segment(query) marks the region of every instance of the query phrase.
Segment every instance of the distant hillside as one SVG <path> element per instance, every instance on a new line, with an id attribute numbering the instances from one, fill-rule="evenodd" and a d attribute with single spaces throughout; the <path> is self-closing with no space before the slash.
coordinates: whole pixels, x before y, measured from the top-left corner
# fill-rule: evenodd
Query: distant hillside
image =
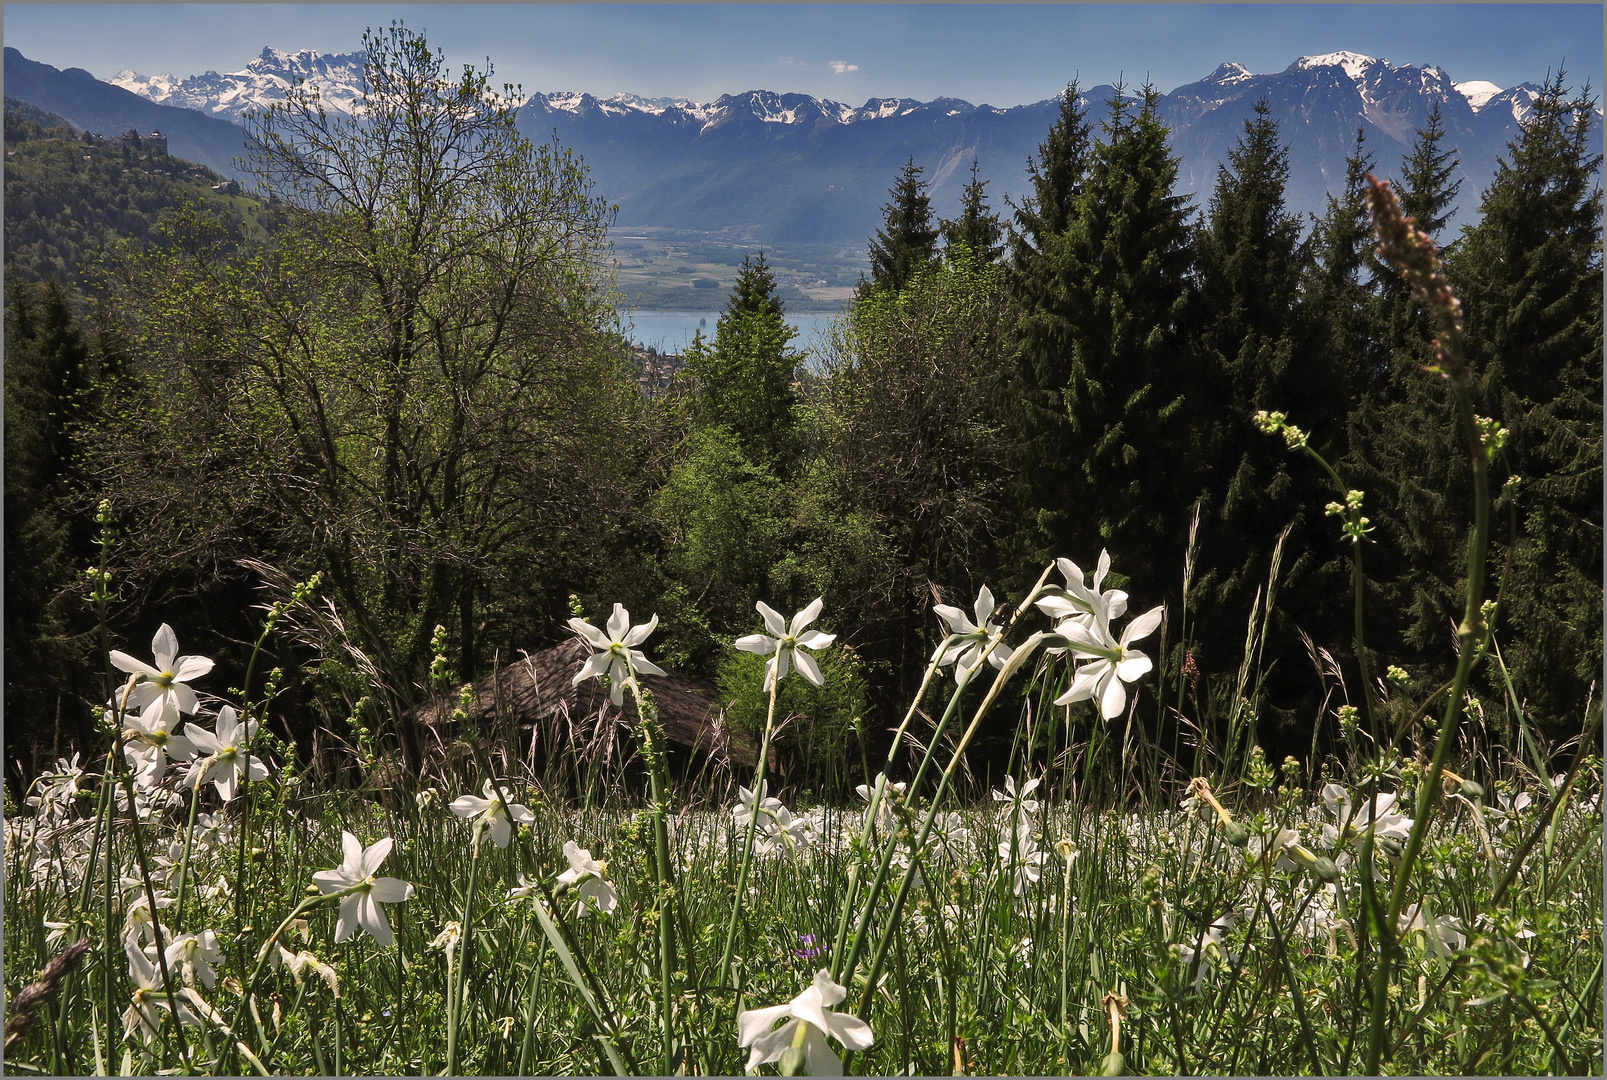
<path id="1" fill-rule="evenodd" d="M 50 276 L 69 284 L 80 284 L 88 268 L 112 245 L 129 239 L 138 244 L 161 243 L 158 227 L 166 215 L 182 203 L 199 203 L 221 213 L 234 238 L 260 234 L 270 223 L 268 212 L 255 198 L 213 191 L 225 178 L 205 166 L 162 152 L 156 146 L 90 145 L 57 115 L 5 98 L 5 147 L 4 214 L 6 270 L 31 281 Z"/>
<path id="2" fill-rule="evenodd" d="M 60 115 L 79 130 L 115 136 L 131 129 L 145 135 L 157 130 L 168 136 L 170 153 L 243 182 L 250 178 L 233 163 L 244 152 L 243 132 L 240 126 L 190 110 L 156 104 L 139 95 L 101 81 L 83 69 L 71 68 L 64 71 L 28 59 L 14 48 L 4 48 L 4 95 Z"/>

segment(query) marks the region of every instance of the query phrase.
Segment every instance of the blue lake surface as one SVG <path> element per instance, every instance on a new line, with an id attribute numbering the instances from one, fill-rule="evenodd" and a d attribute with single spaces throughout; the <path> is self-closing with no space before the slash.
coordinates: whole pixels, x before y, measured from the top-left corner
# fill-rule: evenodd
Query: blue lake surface
<path id="1" fill-rule="evenodd" d="M 680 354 L 692 340 L 695 332 L 701 330 L 706 339 L 713 340 L 721 310 L 651 310 L 621 313 L 626 335 L 637 345 L 659 349 L 660 353 Z M 800 331 L 791 343 L 793 348 L 811 353 L 817 350 L 821 333 L 840 315 L 836 311 L 787 312 L 785 321 Z"/>

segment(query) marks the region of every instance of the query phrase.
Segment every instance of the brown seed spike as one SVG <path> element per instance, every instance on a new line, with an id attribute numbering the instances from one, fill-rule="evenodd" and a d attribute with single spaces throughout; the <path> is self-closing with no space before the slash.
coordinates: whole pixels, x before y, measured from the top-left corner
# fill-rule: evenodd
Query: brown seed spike
<path id="1" fill-rule="evenodd" d="M 1379 243 L 1377 250 L 1379 257 L 1396 268 L 1413 292 L 1414 297 L 1438 325 L 1435 344 L 1439 364 L 1432 368 L 1448 378 L 1465 380 L 1468 374 L 1462 347 L 1462 326 L 1460 305 L 1444 276 L 1438 248 L 1428 236 L 1417 229 L 1413 218 L 1404 215 L 1399 199 L 1388 183 L 1368 173 L 1366 199 Z"/>

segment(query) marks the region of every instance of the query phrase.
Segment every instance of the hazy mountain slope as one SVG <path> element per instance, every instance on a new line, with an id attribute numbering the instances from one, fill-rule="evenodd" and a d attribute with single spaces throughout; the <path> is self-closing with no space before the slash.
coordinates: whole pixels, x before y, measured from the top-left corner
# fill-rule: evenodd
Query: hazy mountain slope
<path id="1" fill-rule="evenodd" d="M 58 114 L 82 130 L 110 136 L 133 129 L 144 135 L 158 130 L 168 136 L 170 154 L 210 167 L 223 175 L 244 179 L 246 175 L 235 166 L 234 159 L 243 154 L 243 131 L 238 125 L 186 109 L 156 104 L 139 95 L 94 78 L 89 72 L 74 67 L 64 71 L 28 59 L 12 47 L 4 48 L 4 94 Z"/>

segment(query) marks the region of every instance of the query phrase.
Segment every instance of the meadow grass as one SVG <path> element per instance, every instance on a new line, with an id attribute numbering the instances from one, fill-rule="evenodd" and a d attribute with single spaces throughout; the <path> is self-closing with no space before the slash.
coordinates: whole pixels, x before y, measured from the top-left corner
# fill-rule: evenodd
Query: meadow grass
<path id="1" fill-rule="evenodd" d="M 1540 746 L 1502 669 L 1481 588 L 1489 509 L 1483 471 L 1500 433 L 1471 414 L 1457 307 L 1430 244 L 1377 183 L 1371 188 L 1382 247 L 1441 325 L 1438 343 L 1474 468 L 1476 504 L 1455 678 L 1424 700 L 1390 702 L 1363 676 L 1362 711 L 1346 703 L 1313 718 L 1313 733 L 1337 727 L 1331 751 L 1271 763 L 1255 740 L 1263 640 L 1279 561 L 1253 613 L 1239 673 L 1206 693 L 1204 715 L 1183 715 L 1184 667 L 1156 671 L 1154 693 L 1195 741 L 1184 749 L 1137 743 L 1129 698 L 1154 669 L 1134 644 L 1163 626 L 1161 607 L 1127 619 L 1125 594 L 1060 558 L 1000 624 L 986 587 L 972 610 L 936 607 L 946 633 L 876 775 L 864 755 L 863 804 L 808 806 L 764 778 L 781 678 L 823 679 L 811 654 L 833 640 L 807 628 L 820 601 L 788 621 L 761 603 L 766 629 L 735 644 L 765 657 L 769 704 L 755 776 L 715 769 L 673 786 L 645 677 L 657 671 L 640 648 L 654 630 L 617 606 L 604 631 L 577 618 L 569 625 L 595 649 L 578 675 L 604 677 L 648 775 L 574 744 L 536 771 L 504 737 L 480 739 L 466 711 L 442 759 L 466 763 L 436 782 L 401 767 L 396 732 L 351 723 L 358 785 L 326 782 L 322 759 L 299 768 L 294 749 L 262 730 L 281 672 L 252 700 L 255 655 L 235 706 L 219 703 L 209 730 L 194 689 L 212 661 L 182 656 L 167 626 L 153 640 L 154 665 L 117 651 L 108 660 L 130 676 L 107 711 L 106 749 L 41 776 L 5 820 L 6 1066 L 18 1073 L 568 1074 L 797 1072 L 887 1074 L 1599 1074 L 1602 1066 L 1603 882 L 1599 704 L 1568 746 Z M 1012 731 L 1012 773 L 980 799 L 959 796 L 967 749 L 984 723 Z M 1467 679 L 1482 662 L 1508 685 L 1507 745 L 1494 742 Z M 1356 549 L 1354 591 L 1360 653 L 1362 500 L 1328 470 L 1346 502 L 1331 505 Z M 1315 457 L 1297 426 L 1263 413 L 1264 426 Z M 311 581 L 271 610 L 262 635 L 316 590 Z M 110 581 L 104 563 L 92 576 L 104 617 Z M 1022 698 L 1002 693 L 1016 676 L 1030 679 Z M 1424 713 L 1444 693 L 1439 729 Z M 1052 629 L 1025 632 L 1041 611 Z"/>
<path id="2" fill-rule="evenodd" d="M 177 772 L 147 796 L 142 875 L 127 817 L 115 818 L 111 904 L 93 786 L 6 822 L 8 985 L 12 998 L 76 935 L 97 944 L 13 1041 L 6 1058 L 17 1071 L 254 1071 L 369 1074 L 439 1073 L 446 1068 L 451 994 L 460 993 L 453 1071 L 462 1074 L 612 1073 L 605 1034 L 628 1069 L 653 1072 L 663 1052 L 658 902 L 671 904 L 682 931 L 671 1005 L 676 1068 L 700 1074 L 740 1074 L 748 1056 L 737 1044 L 737 1013 L 793 999 L 828 962 L 852 867 L 866 876 L 881 845 L 920 869 L 874 989 L 852 981 L 844 1012 L 866 998 L 875 1043 L 848 1063 L 861 1074 L 1088 1074 L 1107 1067 L 1115 1015 L 1122 1068 L 1135 1073 L 1352 1073 L 1359 1061 L 1380 934 L 1366 911 L 1398 870 L 1380 843 L 1378 889 L 1362 888 L 1360 839 L 1337 840 L 1342 821 L 1310 786 L 1342 780 L 1257 765 L 1215 797 L 1250 837 L 1242 847 L 1207 802 L 1185 789 L 1128 810 L 1102 809 L 1069 798 L 1071 753 L 1029 794 L 952 807 L 917 854 L 920 799 L 893 798 L 865 847 L 863 806 L 796 808 L 801 823 L 759 845 L 742 902 L 728 983 L 713 976 L 731 913 L 745 835 L 729 808 L 738 801 L 711 781 L 674 799 L 667 829 L 677 872 L 674 894 L 655 886 L 652 812 L 609 779 L 610 805 L 583 805 L 527 776 L 504 778 L 508 799 L 532 811 L 502 850 L 446 805 L 480 786 L 465 776 L 460 790 L 317 790 L 288 768 L 253 786 L 245 862 L 239 860 L 244 817 L 204 790 L 185 866 L 190 801 Z M 1447 794 L 1426 837 L 1418 878 L 1424 919 L 1390 942 L 1400 950 L 1387 993 L 1387 1072 L 1425 1074 L 1591 1072 L 1600 1067 L 1602 889 L 1600 779 L 1593 759 L 1562 778 L 1535 777 L 1514 766 L 1484 799 Z M 313 874 L 342 864 L 341 833 L 397 843 L 380 870 L 414 885 L 409 899 L 385 906 L 396 944 L 382 947 L 366 932 L 336 944 L 334 905 L 312 906 L 278 941 L 291 953 L 311 952 L 333 975 L 268 964 L 247 1001 L 240 996 L 268 934 L 314 889 Z M 145 874 L 152 879 L 167 936 L 215 929 L 222 949 L 213 985 L 193 979 L 197 1003 L 178 998 L 199 1023 L 174 1026 L 158 990 L 152 1037 L 123 1031 L 132 991 L 121 941 L 137 924 Z M 557 895 L 565 840 L 599 858 L 619 901 L 611 914 L 576 909 L 577 889 Z M 456 940 L 451 981 L 442 930 L 460 922 L 473 883 L 472 934 Z M 1332 884 L 1286 853 L 1293 843 L 1337 861 Z M 1385 771 L 1382 788 L 1397 791 L 1421 774 L 1409 759 Z M 508 900 L 509 891 L 539 880 L 549 891 Z M 561 922 L 557 938 L 543 931 L 537 905 Z M 868 928 L 888 929 L 886 892 Z M 1279 829 L 1293 829 L 1281 856 L 1268 850 Z"/>

